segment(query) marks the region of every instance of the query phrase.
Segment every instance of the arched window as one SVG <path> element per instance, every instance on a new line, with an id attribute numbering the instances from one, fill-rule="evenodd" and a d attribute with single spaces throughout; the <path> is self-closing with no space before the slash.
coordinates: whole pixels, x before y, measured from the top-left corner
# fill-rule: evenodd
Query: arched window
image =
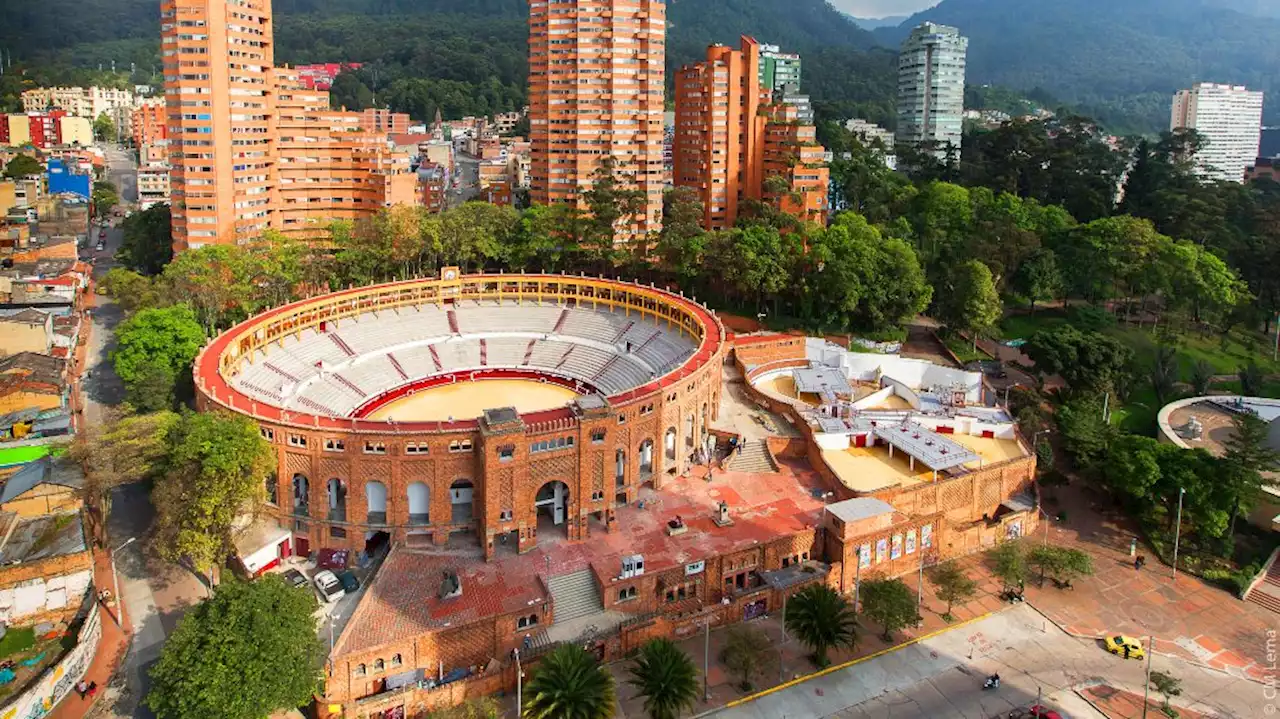
<path id="1" fill-rule="evenodd" d="M 430 521 L 429 517 L 430 493 L 428 486 L 422 482 L 413 482 L 408 485 L 407 494 L 409 521 L 409 525 L 427 525 Z"/>
<path id="2" fill-rule="evenodd" d="M 354 672 L 355 676 L 365 676 L 367 673 L 367 668 L 365 664 L 362 663 L 357 665 Z"/>
<path id="3" fill-rule="evenodd" d="M 402 664 L 402 658 L 400 654 L 394 654 L 390 661 L 390 666 L 393 668 L 400 667 Z"/>
<path id="4" fill-rule="evenodd" d="M 374 661 L 373 668 L 374 672 L 377 673 L 383 672 L 385 668 L 385 665 L 383 660 L 379 658 Z"/>
<path id="5" fill-rule="evenodd" d="M 387 487 L 380 481 L 368 481 L 365 486 L 367 513 L 367 523 L 371 525 L 381 525 L 387 523 Z"/>

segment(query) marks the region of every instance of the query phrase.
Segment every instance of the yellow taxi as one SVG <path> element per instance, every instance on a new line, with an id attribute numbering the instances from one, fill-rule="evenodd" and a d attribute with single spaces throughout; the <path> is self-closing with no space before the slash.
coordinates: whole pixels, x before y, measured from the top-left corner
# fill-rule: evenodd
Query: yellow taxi
<path id="1" fill-rule="evenodd" d="M 1113 654 L 1124 656 L 1126 658 L 1142 660 L 1145 655 L 1143 647 L 1140 641 L 1134 638 L 1121 635 L 1108 636 L 1104 640 L 1104 644 L 1107 650 Z"/>

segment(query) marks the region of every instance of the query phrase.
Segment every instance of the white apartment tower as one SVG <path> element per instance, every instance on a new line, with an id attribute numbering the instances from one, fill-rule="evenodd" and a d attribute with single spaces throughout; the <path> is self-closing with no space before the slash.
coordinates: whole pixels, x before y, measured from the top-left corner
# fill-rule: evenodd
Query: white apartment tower
<path id="1" fill-rule="evenodd" d="M 1197 83 L 1190 89 L 1177 92 L 1173 99 L 1170 128 L 1174 130 L 1184 128 L 1197 130 L 1204 138 L 1207 144 L 1197 155 L 1197 163 L 1200 175 L 1208 179 L 1242 182 L 1247 168 L 1256 162 L 1260 147 L 1263 104 L 1263 91 L 1249 91 L 1245 86 L 1206 83 Z"/>
<path id="2" fill-rule="evenodd" d="M 962 138 L 966 58 L 968 41 L 956 28 L 932 23 L 925 23 L 915 28 L 903 44 L 899 57 L 897 142 L 917 145 L 932 142 L 941 157 L 948 145 L 953 145 L 958 152 Z"/>

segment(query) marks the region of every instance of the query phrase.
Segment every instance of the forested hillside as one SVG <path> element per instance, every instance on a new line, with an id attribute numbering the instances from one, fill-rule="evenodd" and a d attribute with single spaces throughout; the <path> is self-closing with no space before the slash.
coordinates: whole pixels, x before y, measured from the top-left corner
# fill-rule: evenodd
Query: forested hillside
<path id="1" fill-rule="evenodd" d="M 1268 118 L 1280 120 L 1280 85 L 1280 46 L 1273 41 L 1280 33 L 1280 2 L 1271 0 L 953 0 L 945 0 L 938 6 L 914 15 L 898 27 L 874 31 L 880 42 L 896 46 L 914 25 L 927 20 L 958 26 L 969 39 L 968 82 L 991 83 L 1027 91 L 1040 88 L 1115 130 L 1153 131 L 1167 128 L 1170 93 L 1197 81 L 1228 82 L 1268 91 Z"/>

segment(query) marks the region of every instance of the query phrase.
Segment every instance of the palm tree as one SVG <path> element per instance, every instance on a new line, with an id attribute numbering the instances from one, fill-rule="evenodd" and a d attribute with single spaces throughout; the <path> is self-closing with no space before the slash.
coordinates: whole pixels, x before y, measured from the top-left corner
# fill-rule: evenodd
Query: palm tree
<path id="1" fill-rule="evenodd" d="M 650 719 L 676 719 L 682 711 L 694 707 L 698 694 L 697 671 L 693 662 L 673 641 L 659 637 L 648 642 L 641 647 L 630 670 L 632 678 L 629 682 L 639 690 L 639 694 L 645 697 L 644 709 Z"/>
<path id="2" fill-rule="evenodd" d="M 592 655 L 577 645 L 562 645 L 546 655 L 537 666 L 525 692 L 522 710 L 522 719 L 608 719 L 613 716 L 616 701 L 614 680 Z"/>
<path id="3" fill-rule="evenodd" d="M 825 584 L 812 584 L 802 589 L 791 597 L 786 610 L 785 625 L 787 630 L 812 650 L 811 660 L 820 668 L 828 665 L 827 653 L 829 649 L 842 646 L 854 647 L 857 637 L 854 610 L 846 598 Z"/>

